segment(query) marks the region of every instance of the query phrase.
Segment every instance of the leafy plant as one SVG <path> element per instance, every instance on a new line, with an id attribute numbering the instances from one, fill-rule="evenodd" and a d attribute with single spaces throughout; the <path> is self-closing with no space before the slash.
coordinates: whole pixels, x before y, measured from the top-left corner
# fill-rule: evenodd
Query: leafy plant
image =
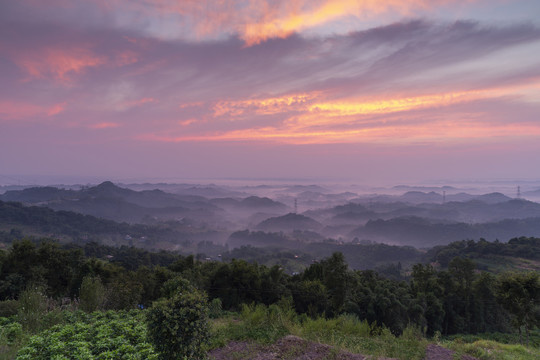
<path id="1" fill-rule="evenodd" d="M 207 299 L 205 294 L 190 286 L 182 286 L 171 297 L 154 302 L 153 306 L 147 311 L 147 319 L 148 335 L 155 348 L 160 354 L 163 359 L 206 359 L 206 354 L 204 347 L 209 338 L 208 311 Z"/>
<path id="2" fill-rule="evenodd" d="M 136 311 L 128 312 L 110 312 L 105 313 L 97 312 L 87 316 L 76 314 L 72 317 L 73 322 L 63 325 L 57 325 L 52 328 L 30 338 L 29 343 L 18 352 L 16 360 L 28 360 L 65 359 L 69 358 L 82 359 L 127 359 L 138 360 L 148 359 L 157 360 L 157 355 L 151 345 L 146 341 L 146 328 L 141 320 L 142 313 Z"/>

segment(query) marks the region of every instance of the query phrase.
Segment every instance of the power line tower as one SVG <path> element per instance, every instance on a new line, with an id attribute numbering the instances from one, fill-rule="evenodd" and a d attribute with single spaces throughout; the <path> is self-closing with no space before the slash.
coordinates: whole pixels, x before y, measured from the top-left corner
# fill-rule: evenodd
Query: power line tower
<path id="1" fill-rule="evenodd" d="M 446 202 L 446 191 L 443 191 L 443 204 L 447 203 Z"/>
<path id="2" fill-rule="evenodd" d="M 517 190 L 517 198 L 520 199 L 521 197 L 520 185 L 519 187 L 518 185 Z"/>
<path id="3" fill-rule="evenodd" d="M 297 214 L 298 206 L 297 202 L 297 198 L 295 198 L 294 203 L 294 213 Z"/>

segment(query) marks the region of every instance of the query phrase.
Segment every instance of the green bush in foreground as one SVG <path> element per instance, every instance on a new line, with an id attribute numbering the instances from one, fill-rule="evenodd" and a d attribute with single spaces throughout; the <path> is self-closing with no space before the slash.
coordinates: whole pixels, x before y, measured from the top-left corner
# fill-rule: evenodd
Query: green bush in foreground
<path id="1" fill-rule="evenodd" d="M 75 321 L 64 325 L 57 325 L 30 338 L 29 343 L 18 352 L 16 360 L 79 359 L 97 360 L 104 359 L 156 360 L 157 356 L 151 345 L 146 342 L 146 328 L 142 319 L 142 313 L 136 311 L 128 312 L 122 312 L 101 313 L 97 312 L 87 316 L 74 316 Z"/>
<path id="2" fill-rule="evenodd" d="M 13 346 L 21 342 L 24 336 L 23 328 L 21 324 L 8 318 L 0 317 L 0 350 L 5 351 L 1 348 L 5 347 L 8 348 Z"/>
<path id="3" fill-rule="evenodd" d="M 184 284 L 169 298 L 160 300 L 155 302 L 147 313 L 147 319 L 148 335 L 155 348 L 159 353 L 161 358 L 168 360 L 179 359 L 206 359 L 205 345 L 209 338 L 208 311 L 207 299 L 205 294 L 190 286 Z"/>

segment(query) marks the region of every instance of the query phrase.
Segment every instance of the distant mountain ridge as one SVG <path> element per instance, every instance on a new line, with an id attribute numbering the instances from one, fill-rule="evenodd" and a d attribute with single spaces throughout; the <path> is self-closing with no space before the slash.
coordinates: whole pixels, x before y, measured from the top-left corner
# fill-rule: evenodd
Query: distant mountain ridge
<path id="1" fill-rule="evenodd" d="M 0 200 L 21 202 L 30 205 L 46 206 L 56 210 L 62 210 L 73 211 L 117 221 L 125 221 L 131 223 L 136 223 L 146 221 L 150 219 L 165 220 L 177 220 L 188 218 L 203 223 L 208 223 L 222 226 L 228 220 L 227 211 L 231 208 L 251 214 L 255 212 L 268 211 L 272 214 L 282 214 L 288 210 L 285 205 L 267 198 L 262 198 L 255 196 L 237 199 L 227 199 L 222 201 L 188 193 L 182 195 L 170 193 L 157 189 L 137 191 L 117 186 L 108 180 L 98 185 L 77 190 L 66 190 L 53 187 L 34 187 L 21 190 L 8 191 L 0 196 Z"/>
<path id="2" fill-rule="evenodd" d="M 257 229 L 269 231 L 277 231 L 310 230 L 317 231 L 324 227 L 322 224 L 306 216 L 298 214 L 293 213 L 289 213 L 279 217 L 273 217 L 265 220 L 256 226 Z"/>

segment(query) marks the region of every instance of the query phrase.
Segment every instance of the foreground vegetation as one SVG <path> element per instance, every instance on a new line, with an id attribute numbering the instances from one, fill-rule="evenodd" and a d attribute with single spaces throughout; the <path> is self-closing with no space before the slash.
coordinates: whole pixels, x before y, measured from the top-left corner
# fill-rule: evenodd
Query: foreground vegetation
<path id="1" fill-rule="evenodd" d="M 396 337 L 386 328 L 380 328 L 351 315 L 341 315 L 332 319 L 314 318 L 296 314 L 287 299 L 271 306 L 257 305 L 244 305 L 239 313 L 221 313 L 214 307 L 207 340 L 197 345 L 197 356 L 185 356 L 189 359 L 203 359 L 208 351 L 225 345 L 231 341 L 246 341 L 258 344 L 272 344 L 284 336 L 291 334 L 312 341 L 330 345 L 337 351 L 341 350 L 379 357 L 391 357 L 399 359 L 424 359 L 427 344 L 435 342 L 456 351 L 457 355 L 468 354 L 483 360 L 516 359 L 537 359 L 540 355 L 540 348 L 493 341 L 459 337 L 453 339 L 425 338 L 419 329 L 412 326 L 407 327 L 401 336 Z M 148 322 L 151 317 L 147 310 L 113 311 L 86 313 L 81 311 L 65 310 L 56 314 L 58 323 L 31 336 L 31 329 L 24 330 L 17 318 L 1 318 L 0 343 L 0 359 L 184 359 L 180 354 L 197 342 L 189 342 L 189 337 L 179 337 L 178 344 L 186 342 L 177 348 L 178 352 L 170 354 L 159 350 L 160 346 L 148 336 Z M 238 354 L 238 358 L 247 359 L 254 355 L 248 347 L 248 353 Z"/>
<path id="2" fill-rule="evenodd" d="M 0 335 L 1 359 L 28 359 L 45 354 L 43 358 L 116 358 L 131 359 L 154 358 L 203 358 L 208 350 L 222 346 L 232 340 L 248 340 L 268 344 L 290 334 L 353 352 L 404 359 L 423 359 L 428 341 L 440 342 L 458 353 L 469 353 L 482 359 L 537 358 L 540 337 L 536 329 L 540 323 L 540 274 L 533 272 L 505 272 L 498 275 L 478 271 L 470 259 L 456 257 L 450 260 L 446 270 L 438 270 L 430 264 L 416 264 L 409 271 L 396 267 L 399 278 L 387 278 L 373 271 L 351 271 L 340 253 L 312 264 L 296 276 L 287 275 L 279 266 L 268 267 L 233 259 L 229 262 L 201 262 L 190 256 L 186 257 L 164 252 L 155 254 L 133 248 L 112 249 L 95 244 L 84 247 L 62 247 L 54 242 L 14 241 L 8 251 L 0 251 Z M 503 334 L 514 334 L 514 340 Z M 208 327 L 207 316 L 213 318 Z"/>

